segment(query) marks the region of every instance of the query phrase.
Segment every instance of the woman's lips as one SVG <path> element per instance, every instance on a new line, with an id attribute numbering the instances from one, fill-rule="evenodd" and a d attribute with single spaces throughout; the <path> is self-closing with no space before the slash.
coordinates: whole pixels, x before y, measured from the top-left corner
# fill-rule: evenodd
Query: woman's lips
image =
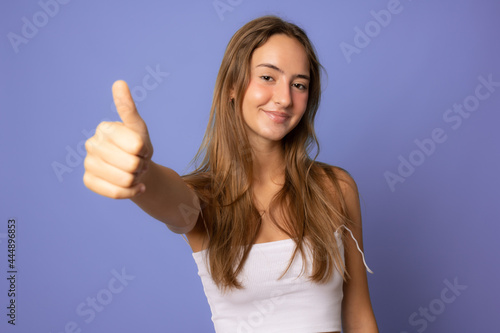
<path id="1" fill-rule="evenodd" d="M 269 111 L 263 110 L 269 118 L 275 122 L 280 124 L 283 123 L 289 119 L 290 117 L 289 115 L 283 112 L 275 111 Z"/>

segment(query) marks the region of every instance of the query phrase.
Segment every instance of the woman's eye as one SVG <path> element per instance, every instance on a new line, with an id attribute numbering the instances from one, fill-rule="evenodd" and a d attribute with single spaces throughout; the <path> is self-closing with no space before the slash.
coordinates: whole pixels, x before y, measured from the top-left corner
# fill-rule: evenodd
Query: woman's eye
<path id="1" fill-rule="evenodd" d="M 300 90 L 306 90 L 307 88 L 306 86 L 300 83 L 295 83 L 294 86 Z"/>
<path id="2" fill-rule="evenodd" d="M 261 76 L 262 79 L 266 81 L 271 81 L 272 79 L 272 77 L 268 76 Z"/>

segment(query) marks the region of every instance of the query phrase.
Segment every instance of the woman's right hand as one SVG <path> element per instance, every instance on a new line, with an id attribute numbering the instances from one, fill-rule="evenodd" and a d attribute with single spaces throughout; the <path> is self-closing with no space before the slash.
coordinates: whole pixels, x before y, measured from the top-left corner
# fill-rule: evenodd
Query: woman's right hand
<path id="1" fill-rule="evenodd" d="M 85 145 L 87 155 L 84 161 L 85 172 L 83 178 L 84 184 L 91 190 L 104 196 L 116 199 L 123 199 L 132 198 L 146 191 L 143 181 L 148 169 L 153 154 L 153 150 L 146 124 L 139 114 L 136 108 L 128 87 L 124 81 L 116 81 L 112 88 L 114 102 L 122 122 L 101 122 L 97 127 L 95 134 L 86 141 Z"/>

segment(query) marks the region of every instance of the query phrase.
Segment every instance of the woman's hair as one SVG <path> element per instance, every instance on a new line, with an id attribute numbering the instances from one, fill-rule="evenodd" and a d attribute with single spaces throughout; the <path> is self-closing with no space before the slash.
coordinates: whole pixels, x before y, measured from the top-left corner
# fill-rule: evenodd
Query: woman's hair
<path id="1" fill-rule="evenodd" d="M 270 220 L 283 232 L 297 240 L 297 246 L 283 275 L 289 268 L 298 250 L 305 260 L 304 243 L 306 239 L 310 241 L 313 257 L 312 281 L 325 283 L 332 277 L 334 265 L 343 277 L 345 269 L 335 237 L 335 231 L 349 220 L 338 177 L 330 165 L 314 161 L 320 149 L 313 126 L 321 95 L 320 74 L 321 67 L 312 44 L 303 30 L 297 26 L 274 16 L 264 16 L 251 21 L 238 30 L 231 39 L 226 49 L 215 85 L 213 102 L 208 125 L 202 144 L 194 160 L 202 159 L 200 164 L 193 172 L 182 177 L 196 192 L 202 202 L 202 214 L 208 234 L 207 253 L 210 273 L 217 286 L 223 290 L 243 287 L 237 278 L 255 241 L 262 221 L 261 216 L 255 206 L 252 193 L 252 150 L 249 144 L 242 115 L 242 101 L 249 83 L 251 71 L 250 65 L 253 52 L 275 34 L 282 34 L 295 39 L 303 45 L 309 61 L 310 79 L 307 108 L 298 125 L 282 139 L 285 156 L 285 172 L 284 185 L 271 202 L 269 209 Z M 278 208 L 285 223 L 284 228 L 276 222 Z M 316 146 L 316 156 L 311 159 L 309 153 Z"/>

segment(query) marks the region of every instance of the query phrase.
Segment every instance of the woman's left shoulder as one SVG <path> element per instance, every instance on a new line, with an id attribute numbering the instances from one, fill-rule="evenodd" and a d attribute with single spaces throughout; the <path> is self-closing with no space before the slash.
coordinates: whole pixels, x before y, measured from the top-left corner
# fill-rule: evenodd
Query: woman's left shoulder
<path id="1" fill-rule="evenodd" d="M 358 189 L 355 181 L 349 172 L 343 168 L 322 162 L 315 162 L 315 164 L 321 171 L 327 179 L 328 183 L 338 184 L 343 194 L 357 194 Z"/>

